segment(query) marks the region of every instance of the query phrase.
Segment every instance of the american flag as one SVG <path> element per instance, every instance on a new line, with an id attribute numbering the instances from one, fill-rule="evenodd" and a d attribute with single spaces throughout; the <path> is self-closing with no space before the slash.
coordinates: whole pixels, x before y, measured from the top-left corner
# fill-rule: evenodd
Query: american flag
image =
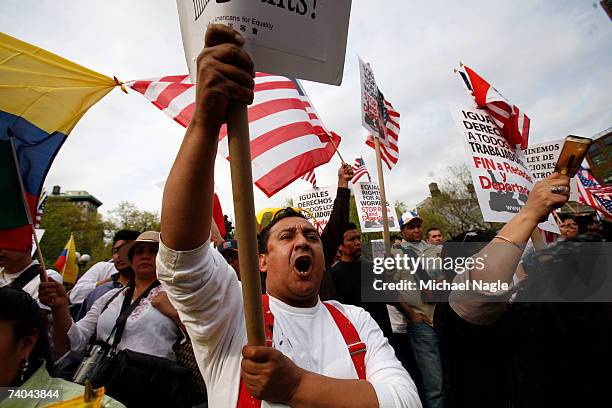
<path id="1" fill-rule="evenodd" d="M 398 142 L 400 127 L 399 123 L 400 115 L 388 101 L 379 92 L 379 95 L 384 102 L 383 117 L 385 124 L 386 137 L 380 140 L 381 158 L 386 164 L 390 170 L 392 169 L 399 159 L 399 144 Z M 375 145 L 374 140 L 372 135 L 368 135 L 366 142 L 367 145 L 374 149 Z"/>
<path id="2" fill-rule="evenodd" d="M 515 148 L 526 149 L 528 145 L 530 122 L 529 117 L 519 110 L 517 106 L 510 103 L 493 87 L 475 72 L 467 66 L 463 65 L 464 71 L 458 70 L 466 86 L 474 98 L 477 106 L 485 109 L 497 125 L 500 130 L 502 135 L 510 145 Z"/>
<path id="3" fill-rule="evenodd" d="M 311 170 L 309 171 L 300 177 L 300 179 L 304 180 L 312 184 L 313 188 L 316 188 L 317 186 L 316 177 L 314 171 L 315 170 Z"/>
<path id="4" fill-rule="evenodd" d="M 255 80 L 255 94 L 253 104 L 248 107 L 248 113 L 251 147 L 251 161 L 254 184 L 269 197 L 309 171 L 329 161 L 335 152 L 335 147 L 340 144 L 341 137 L 325 129 L 306 94 L 296 80 L 284 77 L 257 72 Z M 184 127 L 188 126 L 195 109 L 195 85 L 191 84 L 188 75 L 179 75 L 146 80 L 130 81 L 126 85 L 142 94 L 156 106 Z M 227 140 L 227 128 L 225 124 L 220 131 L 218 149 L 219 154 L 229 160 L 229 150 Z"/>
<path id="5" fill-rule="evenodd" d="M 363 158 L 355 158 L 355 164 L 351 167 L 353 167 L 354 175 L 351 181 L 355 185 L 362 176 L 367 175 L 368 177 L 368 181 L 371 181 L 371 179 Z"/>
<path id="6" fill-rule="evenodd" d="M 612 187 L 603 187 L 597 182 L 587 168 L 581 168 L 577 175 L 581 183 L 578 183 L 579 201 L 586 205 L 590 206 L 595 209 L 606 217 L 612 219 Z"/>
<path id="7" fill-rule="evenodd" d="M 42 220 L 42 218 L 48 196 L 47 192 L 43 189 L 39 198 L 38 203 L 36 210 L 36 214 L 35 218 L 34 227 L 38 229 L 40 227 Z"/>

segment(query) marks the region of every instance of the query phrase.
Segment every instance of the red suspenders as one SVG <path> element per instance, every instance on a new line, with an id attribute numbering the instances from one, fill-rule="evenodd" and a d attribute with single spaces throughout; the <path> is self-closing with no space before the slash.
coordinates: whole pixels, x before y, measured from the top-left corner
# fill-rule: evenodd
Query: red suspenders
<path id="1" fill-rule="evenodd" d="M 355 328 L 347 317 L 336 308 L 330 304 L 324 302 L 324 304 L 331 315 L 342 335 L 346 343 L 359 379 L 365 379 L 365 359 L 366 345 L 361 340 Z M 249 393 L 243 380 L 241 378 L 239 391 L 237 408 L 259 408 L 261 405 L 261 400 L 256 399 Z M 274 317 L 270 311 L 269 302 L 269 297 L 264 294 L 262 298 L 264 313 L 264 322 L 266 338 L 266 345 L 272 347 L 272 335 L 274 323 Z"/>

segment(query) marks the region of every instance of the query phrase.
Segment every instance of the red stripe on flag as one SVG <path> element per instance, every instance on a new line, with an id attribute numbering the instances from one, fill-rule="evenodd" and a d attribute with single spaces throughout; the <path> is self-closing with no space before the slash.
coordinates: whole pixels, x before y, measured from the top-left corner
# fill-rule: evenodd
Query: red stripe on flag
<path id="1" fill-rule="evenodd" d="M 267 82 L 256 84 L 255 83 L 254 92 L 269 90 L 284 89 L 296 89 L 295 83 L 289 80 L 285 81 L 281 81 Z"/>
<path id="2" fill-rule="evenodd" d="M 282 189 L 295 180 L 288 180 L 286 173 L 295 174 L 303 174 L 309 170 L 329 161 L 335 152 L 335 147 L 329 142 L 324 148 L 316 149 L 291 159 L 269 172 L 264 176 L 257 180 L 255 183 L 269 198 L 276 192 Z M 337 146 L 340 142 L 340 137 L 334 133 L 331 134 Z"/>
<path id="3" fill-rule="evenodd" d="M 189 84 L 175 83 L 171 83 L 158 95 L 157 100 L 152 102 L 162 110 L 168 107 L 173 100 L 175 98 L 180 95 L 187 90 L 193 87 L 193 85 Z"/>
<path id="4" fill-rule="evenodd" d="M 156 81 L 160 82 L 180 82 L 184 80 L 189 76 L 187 75 L 176 75 L 172 76 L 165 76 Z"/>
<path id="5" fill-rule="evenodd" d="M 135 81 L 135 82 L 131 84 L 131 88 L 140 93 L 144 94 L 152 82 L 153 81 Z"/>

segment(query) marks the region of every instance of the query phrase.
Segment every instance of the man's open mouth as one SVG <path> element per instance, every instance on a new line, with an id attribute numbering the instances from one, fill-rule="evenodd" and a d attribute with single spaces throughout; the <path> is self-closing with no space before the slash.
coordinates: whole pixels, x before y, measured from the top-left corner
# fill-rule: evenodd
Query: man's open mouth
<path id="1" fill-rule="evenodd" d="M 303 276 L 307 276 L 310 272 L 311 271 L 312 261 L 310 257 L 306 255 L 305 255 L 297 257 L 294 264 L 295 269 L 298 273 Z"/>

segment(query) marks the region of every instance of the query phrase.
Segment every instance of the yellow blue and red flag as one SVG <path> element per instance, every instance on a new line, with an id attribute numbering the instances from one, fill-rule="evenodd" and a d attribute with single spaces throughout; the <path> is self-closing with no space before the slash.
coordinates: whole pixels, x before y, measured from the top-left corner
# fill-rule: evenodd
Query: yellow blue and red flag
<path id="1" fill-rule="evenodd" d="M 0 32 L 0 195 L 0 249 L 26 251 L 32 242 L 30 224 L 35 218 L 36 201 L 40 194 L 45 177 L 58 151 L 73 128 L 87 110 L 117 85 L 118 81 L 88 69 L 49 52 Z M 25 192 L 24 197 L 16 192 Z"/>
<path id="2" fill-rule="evenodd" d="M 55 266 L 62 276 L 65 283 L 70 283 L 75 284 L 78 273 L 78 267 L 76 257 L 76 249 L 73 235 L 71 234 L 70 238 L 61 253 L 56 262 Z"/>

